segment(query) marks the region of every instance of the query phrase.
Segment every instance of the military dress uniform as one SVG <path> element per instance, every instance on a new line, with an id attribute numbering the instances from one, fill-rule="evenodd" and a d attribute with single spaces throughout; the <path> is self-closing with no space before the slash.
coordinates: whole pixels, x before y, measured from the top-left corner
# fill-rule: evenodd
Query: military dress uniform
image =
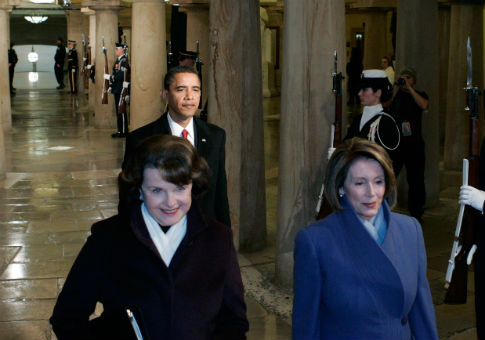
<path id="1" fill-rule="evenodd" d="M 380 102 L 375 105 L 371 106 L 364 106 L 363 114 L 354 118 L 351 125 L 348 129 L 346 139 L 357 137 L 367 139 L 380 145 L 388 152 L 389 155 L 393 160 L 396 155 L 401 140 L 400 131 L 394 118 L 384 110 Z M 362 74 L 360 86 L 361 91 L 372 87 L 373 92 L 381 91 L 380 101 L 385 101 L 390 95 L 390 90 L 392 86 L 388 80 L 386 73 L 381 70 L 364 70 Z"/>
<path id="2" fill-rule="evenodd" d="M 69 78 L 71 93 L 77 93 L 77 84 L 78 62 L 78 57 L 77 52 L 75 48 L 75 41 L 71 40 L 67 41 L 73 44 L 73 47 L 69 49 L 69 51 L 67 57 L 68 64 Z"/>
<path id="3" fill-rule="evenodd" d="M 110 92 L 114 95 L 115 101 L 115 105 L 117 121 L 117 132 L 111 136 L 114 138 L 121 137 L 126 137 L 128 130 L 128 121 L 126 112 L 122 113 L 118 113 L 120 99 L 123 87 L 125 77 L 125 73 L 127 66 L 127 57 L 126 53 L 119 57 L 118 57 L 113 66 L 112 70 L 112 74 L 110 77 Z M 116 43 L 116 48 L 124 48 L 126 52 L 126 45 Z"/>

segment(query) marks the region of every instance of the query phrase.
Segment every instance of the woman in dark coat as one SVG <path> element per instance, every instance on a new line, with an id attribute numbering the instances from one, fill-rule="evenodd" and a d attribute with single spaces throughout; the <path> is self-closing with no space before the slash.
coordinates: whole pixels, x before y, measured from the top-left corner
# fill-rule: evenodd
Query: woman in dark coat
<path id="1" fill-rule="evenodd" d="M 199 157 L 190 142 L 178 137 L 164 135 L 151 137 L 140 144 L 119 178 L 122 201 L 120 214 L 94 224 L 91 235 L 78 256 L 67 278 L 50 320 L 58 339 L 118 339 L 135 338 L 135 334 L 127 316 L 127 309 L 133 312 L 144 339 L 244 339 L 248 328 L 242 282 L 231 230 L 218 222 L 202 216 L 193 198 L 207 189 L 208 169 L 206 161 Z M 89 320 L 97 302 L 103 303 L 103 312 L 100 317 Z"/>

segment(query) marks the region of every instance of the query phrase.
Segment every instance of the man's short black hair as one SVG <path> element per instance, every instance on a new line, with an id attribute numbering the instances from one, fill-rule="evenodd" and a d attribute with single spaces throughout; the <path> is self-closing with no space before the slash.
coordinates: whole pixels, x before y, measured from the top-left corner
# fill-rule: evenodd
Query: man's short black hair
<path id="1" fill-rule="evenodd" d="M 174 67 L 170 68 L 164 78 L 164 89 L 168 91 L 170 89 L 170 85 L 174 82 L 175 75 L 179 73 L 190 73 L 198 75 L 199 83 L 201 79 L 197 71 L 191 67 L 179 65 Z"/>

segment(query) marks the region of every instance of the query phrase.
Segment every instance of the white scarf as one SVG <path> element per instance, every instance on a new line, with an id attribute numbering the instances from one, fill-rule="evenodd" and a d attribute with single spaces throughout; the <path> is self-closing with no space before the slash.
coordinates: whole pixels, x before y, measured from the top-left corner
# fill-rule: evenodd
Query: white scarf
<path id="1" fill-rule="evenodd" d="M 148 230 L 149 234 L 166 266 L 169 267 L 172 258 L 180 244 L 186 234 L 187 228 L 187 216 L 185 215 L 180 221 L 174 224 L 165 234 L 158 223 L 149 213 L 144 203 L 142 203 L 141 208 L 142 215 Z"/>
<path id="2" fill-rule="evenodd" d="M 362 117 L 361 116 L 359 131 L 362 130 L 363 126 L 370 120 L 375 116 L 383 111 L 383 108 L 381 104 L 376 104 L 378 105 L 370 106 L 364 106 Z"/>

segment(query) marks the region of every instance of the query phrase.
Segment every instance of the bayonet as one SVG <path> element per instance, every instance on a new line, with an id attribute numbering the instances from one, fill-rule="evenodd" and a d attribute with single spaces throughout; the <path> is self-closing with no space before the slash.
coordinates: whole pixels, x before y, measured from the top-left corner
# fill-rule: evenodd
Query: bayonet
<path id="1" fill-rule="evenodd" d="M 468 37 L 467 42 L 467 89 L 471 88 L 472 86 L 472 53 L 471 42 L 470 37 Z"/>
<path id="2" fill-rule="evenodd" d="M 445 279 L 446 296 L 444 302 L 448 304 L 466 304 L 467 296 L 468 268 L 472 262 L 474 254 L 476 250 L 476 230 L 479 217 L 478 211 L 469 206 L 461 205 L 451 253 Z M 472 50 L 470 37 L 468 37 L 466 54 L 467 58 L 466 103 L 465 112 L 469 113 L 470 125 L 469 152 L 468 158 L 463 161 L 463 178 L 462 185 L 469 185 L 477 188 L 479 184 L 479 134 L 478 99 L 479 92 L 478 87 L 474 87 L 472 81 Z"/>

